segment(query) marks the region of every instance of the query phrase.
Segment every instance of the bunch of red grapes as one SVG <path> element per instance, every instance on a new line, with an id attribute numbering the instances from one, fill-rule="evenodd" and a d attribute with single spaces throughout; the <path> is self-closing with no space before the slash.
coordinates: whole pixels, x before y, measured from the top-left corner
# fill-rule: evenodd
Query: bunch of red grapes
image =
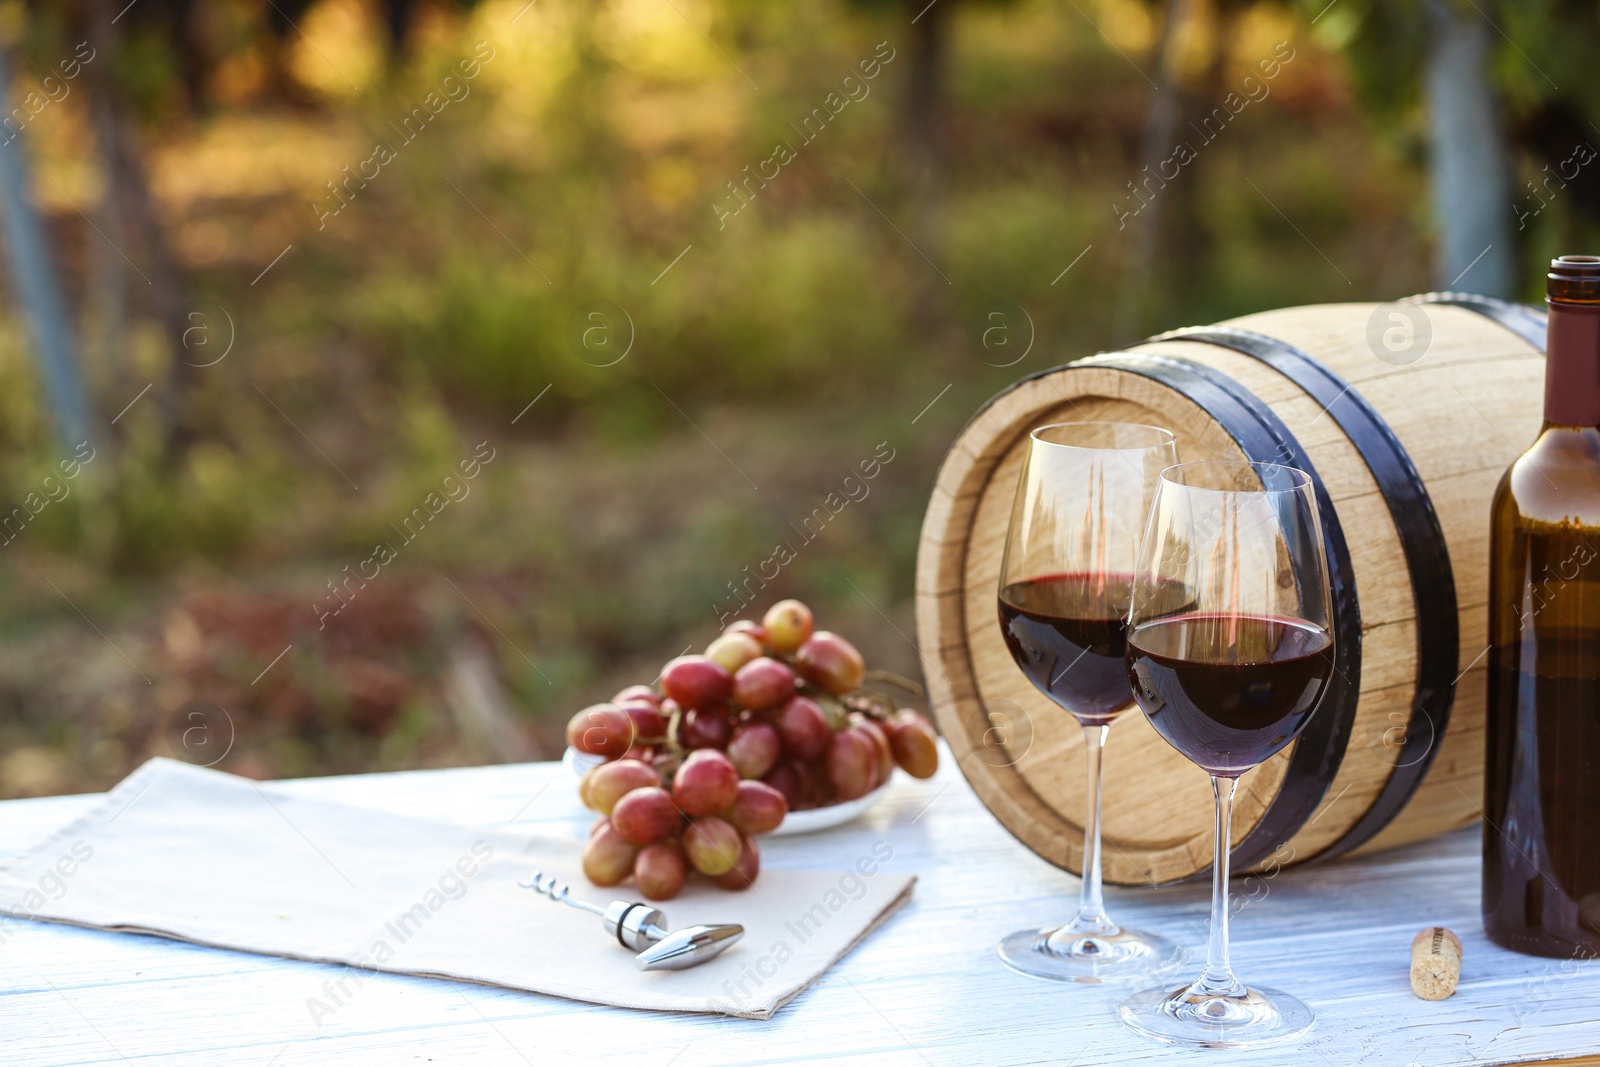
<path id="1" fill-rule="evenodd" d="M 790 810 L 804 810 L 860 798 L 886 782 L 896 764 L 918 779 L 932 777 L 939 765 L 934 729 L 922 715 L 862 686 L 866 666 L 855 646 L 835 633 L 814 630 L 812 611 L 797 600 L 775 603 L 759 624 L 743 620 L 731 624 L 704 652 L 672 659 L 661 673 L 660 693 L 647 686 L 629 686 L 607 703 L 580 710 L 567 725 L 567 742 L 575 749 L 608 760 L 588 771 L 579 788 L 583 803 L 600 814 L 582 856 L 585 874 L 596 886 L 618 885 L 632 875 L 641 894 L 651 900 L 672 899 L 696 870 L 725 889 L 742 890 L 754 883 L 761 861 L 755 837 L 776 830 Z"/>

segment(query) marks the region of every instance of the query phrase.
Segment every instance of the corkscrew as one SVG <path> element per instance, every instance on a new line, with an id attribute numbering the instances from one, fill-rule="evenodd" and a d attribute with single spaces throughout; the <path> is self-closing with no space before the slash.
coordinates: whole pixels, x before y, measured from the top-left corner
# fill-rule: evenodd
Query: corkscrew
<path id="1" fill-rule="evenodd" d="M 744 928 L 737 924 L 697 925 L 669 932 L 665 912 L 644 903 L 616 900 L 603 907 L 572 897 L 569 884 L 536 870 L 528 881 L 519 881 L 518 885 L 575 908 L 600 916 L 607 932 L 624 947 L 636 952 L 636 964 L 641 971 L 686 969 L 711 960 L 730 947 L 744 935 Z"/>

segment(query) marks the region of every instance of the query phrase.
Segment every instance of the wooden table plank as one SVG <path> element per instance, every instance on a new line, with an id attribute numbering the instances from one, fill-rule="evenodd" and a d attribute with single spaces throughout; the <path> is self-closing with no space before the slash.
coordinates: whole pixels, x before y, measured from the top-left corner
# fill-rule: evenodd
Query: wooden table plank
<path id="1" fill-rule="evenodd" d="M 617 1010 L 461 983 L 372 974 L 319 1025 L 306 1006 L 338 968 L 49 924 L 17 923 L 3 946 L 4 1064 L 349 1065 L 398 1063 L 726 1065 L 829 1061 L 916 1066 L 1044 1063 L 1141 1065 L 1225 1062 L 1214 1055 L 1149 1044 L 1126 1032 L 1114 1017 L 1123 990 L 1035 982 L 1002 969 L 992 945 L 1013 928 L 1065 918 L 1077 883 L 1015 843 L 978 804 L 946 755 L 941 776 L 927 783 L 900 779 L 884 802 L 847 828 L 763 844 L 767 867 L 843 869 L 881 840 L 895 850 L 888 867 L 920 875 L 913 902 L 774 1019 L 759 1021 Z M 1318 1010 L 1318 1029 L 1299 1046 L 1224 1057 L 1226 1064 L 1497 1065 L 1565 1055 L 1572 1067 L 1600 1067 L 1600 968 L 1501 953 L 1483 939 L 1477 916 L 1477 831 L 1357 861 L 1239 881 L 1235 906 L 1235 962 L 1245 979 L 1292 990 Z M 581 838 L 590 822 L 558 764 L 539 764 L 304 780 L 285 788 L 402 813 L 482 825 L 524 825 Z M 1113 914 L 1201 946 L 1208 908 L 1206 886 L 1110 890 Z M 1424 1003 L 1409 992 L 1406 973 L 1410 935 L 1435 921 L 1455 928 L 1467 947 L 1461 989 L 1446 1002 Z M 18 851 L 94 803 L 94 796 L 0 803 L 0 855 Z M 729 896 L 731 918 L 747 897 Z M 763 946 L 740 948 L 755 960 Z"/>

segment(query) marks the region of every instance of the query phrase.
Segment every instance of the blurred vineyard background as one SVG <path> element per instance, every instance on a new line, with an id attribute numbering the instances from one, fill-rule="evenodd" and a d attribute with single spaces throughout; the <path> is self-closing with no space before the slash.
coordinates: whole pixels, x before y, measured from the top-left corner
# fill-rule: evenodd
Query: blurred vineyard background
<path id="1" fill-rule="evenodd" d="M 1593 0 L 1258 0 L 827 0 L 811 4 L 715 0 L 3 0 L 5 260 L 0 353 L 0 796 L 103 789 L 150 755 L 173 755 L 260 777 L 554 757 L 566 716 L 714 637 L 721 616 L 798 595 L 880 667 L 917 674 L 911 599 L 917 534 L 932 477 L 953 435 L 982 400 L 1022 375 L 1166 328 L 1297 302 L 1387 299 L 1440 286 L 1535 298 L 1544 257 L 1597 247 L 1600 93 L 1584 64 L 1600 23 Z"/>

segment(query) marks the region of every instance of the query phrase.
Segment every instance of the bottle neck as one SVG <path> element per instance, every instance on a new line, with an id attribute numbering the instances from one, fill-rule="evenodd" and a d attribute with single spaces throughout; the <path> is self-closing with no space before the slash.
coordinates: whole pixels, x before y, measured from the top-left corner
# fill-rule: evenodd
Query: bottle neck
<path id="1" fill-rule="evenodd" d="M 1552 301 L 1549 305 L 1544 416 L 1547 423 L 1571 426 L 1600 426 L 1600 305 L 1581 305 Z"/>

